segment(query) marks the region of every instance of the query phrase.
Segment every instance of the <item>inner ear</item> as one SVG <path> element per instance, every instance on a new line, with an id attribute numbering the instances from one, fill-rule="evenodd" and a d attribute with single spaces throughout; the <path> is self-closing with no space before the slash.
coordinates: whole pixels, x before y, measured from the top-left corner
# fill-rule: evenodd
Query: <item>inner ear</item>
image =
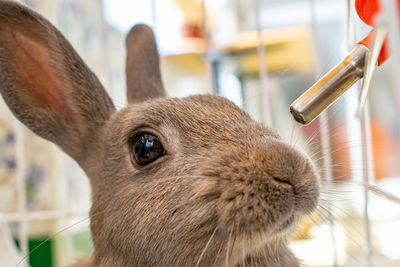
<path id="1" fill-rule="evenodd" d="M 29 95 L 39 106 L 55 110 L 68 121 L 73 122 L 73 114 L 67 103 L 63 90 L 67 85 L 62 82 L 59 74 L 62 72 L 57 70 L 57 66 L 52 63 L 53 59 L 50 57 L 49 48 L 45 47 L 32 36 L 28 37 L 26 31 L 17 31 L 10 27 L 4 33 L 7 39 L 15 44 L 15 49 L 10 51 L 11 62 L 20 62 L 24 64 L 14 64 L 14 70 L 22 83 L 19 87 L 25 95 Z M 4 25 L 0 30 L 4 30 Z"/>
<path id="2" fill-rule="evenodd" d="M 94 151 L 102 145 L 103 129 L 110 116 L 115 110 L 114 105 L 98 79 L 90 70 L 62 34 L 48 21 L 34 11 L 14 1 L 6 1 L 0 0 L 0 92 L 6 103 L 16 117 L 36 134 L 56 144 L 83 166 L 91 166 L 97 155 Z"/>

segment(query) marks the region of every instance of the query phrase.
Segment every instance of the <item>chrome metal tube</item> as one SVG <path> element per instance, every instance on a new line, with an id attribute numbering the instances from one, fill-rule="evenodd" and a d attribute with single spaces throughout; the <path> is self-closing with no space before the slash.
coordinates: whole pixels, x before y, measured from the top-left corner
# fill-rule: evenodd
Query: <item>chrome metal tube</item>
<path id="1" fill-rule="evenodd" d="M 357 45 L 344 60 L 330 71 L 310 88 L 291 104 L 290 110 L 295 120 L 303 124 L 307 124 L 314 120 L 318 115 L 332 104 L 336 100 L 356 82 L 362 78 L 364 72 L 365 58 L 368 48 L 362 45 Z"/>

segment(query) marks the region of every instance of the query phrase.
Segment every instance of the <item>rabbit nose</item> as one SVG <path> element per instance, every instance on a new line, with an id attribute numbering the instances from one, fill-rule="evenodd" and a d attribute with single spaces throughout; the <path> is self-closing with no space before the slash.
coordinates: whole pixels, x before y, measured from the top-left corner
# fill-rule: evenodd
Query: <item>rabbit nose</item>
<path id="1" fill-rule="evenodd" d="M 274 176 L 273 179 L 276 183 L 281 184 L 284 186 L 291 186 L 292 188 L 293 184 L 287 179 Z"/>

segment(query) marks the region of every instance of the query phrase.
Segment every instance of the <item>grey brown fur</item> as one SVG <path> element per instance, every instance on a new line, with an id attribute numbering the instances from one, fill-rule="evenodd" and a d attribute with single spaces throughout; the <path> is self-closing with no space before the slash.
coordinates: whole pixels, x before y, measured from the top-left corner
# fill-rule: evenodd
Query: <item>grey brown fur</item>
<path id="1" fill-rule="evenodd" d="M 127 72 L 129 106 L 118 112 L 95 75 L 89 70 L 63 36 L 45 19 L 30 9 L 10 1 L 0 0 L 0 92 L 15 116 L 37 134 L 55 143 L 78 162 L 89 176 L 92 187 L 91 229 L 94 245 L 93 255 L 76 266 L 277 266 L 288 267 L 300 265 L 286 245 L 288 236 L 300 218 L 314 210 L 318 200 L 319 188 L 315 168 L 306 155 L 287 144 L 272 130 L 254 121 L 243 111 L 226 99 L 215 95 L 192 96 L 181 99 L 165 97 L 159 69 L 159 60 L 153 34 L 148 26 L 140 25 L 133 28 L 127 36 Z M 167 154 L 149 165 L 141 166 L 131 163 L 129 142 L 139 129 L 145 129 L 157 135 L 166 149 Z"/>

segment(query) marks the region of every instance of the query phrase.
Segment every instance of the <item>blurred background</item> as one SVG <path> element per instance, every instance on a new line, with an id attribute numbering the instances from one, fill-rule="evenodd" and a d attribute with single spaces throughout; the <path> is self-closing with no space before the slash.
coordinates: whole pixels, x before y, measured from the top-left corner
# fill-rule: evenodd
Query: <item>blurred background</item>
<path id="1" fill-rule="evenodd" d="M 126 106 L 124 69 L 125 63 L 124 35 L 134 24 L 145 23 L 153 26 L 160 51 L 162 76 L 169 96 L 181 97 L 194 94 L 215 93 L 225 96 L 247 111 L 253 118 L 273 127 L 288 142 L 305 150 L 313 157 L 320 169 L 322 193 L 320 207 L 315 214 L 304 220 L 292 238 L 291 248 L 306 266 L 400 266 L 400 205 L 389 199 L 391 194 L 400 198 L 400 113 L 398 85 L 392 82 L 394 64 L 390 59 L 374 73 L 369 99 L 370 120 L 363 124 L 354 116 L 358 101 L 358 84 L 352 88 L 317 120 L 305 127 L 295 123 L 289 112 L 289 105 L 327 71 L 338 63 L 369 30 L 348 7 L 349 0 L 139 0 L 27 0 L 22 1 L 49 19 L 67 38 L 103 83 L 119 110 Z M 9 247 L 18 246 L 23 255 L 30 254 L 20 266 L 66 266 L 89 254 L 92 248 L 87 214 L 90 206 L 90 190 L 87 178 L 77 165 L 53 145 L 35 136 L 16 121 L 0 98 L 0 236 Z M 381 191 L 369 192 L 364 185 L 366 181 Z M 9 228 L 13 237 L 7 242 Z"/>

